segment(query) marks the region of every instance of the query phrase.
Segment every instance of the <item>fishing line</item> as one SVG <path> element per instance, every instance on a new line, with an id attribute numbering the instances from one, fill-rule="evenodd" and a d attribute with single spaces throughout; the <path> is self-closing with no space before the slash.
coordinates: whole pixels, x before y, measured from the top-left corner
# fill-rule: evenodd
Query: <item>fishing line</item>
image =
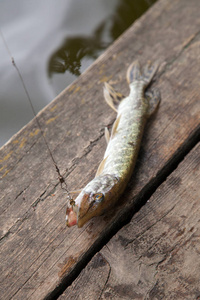
<path id="1" fill-rule="evenodd" d="M 3 42 L 8 53 L 10 57 L 12 64 L 15 68 L 17 72 L 23 87 L 27 97 L 34 116 L 38 127 L 41 133 L 41 135 L 43 139 L 47 149 L 49 153 L 53 164 L 55 168 L 58 175 L 58 178 L 61 185 L 61 188 L 65 190 L 67 194 L 67 197 L 69 201 L 72 206 L 74 205 L 74 201 L 70 194 L 70 193 L 67 188 L 67 185 L 63 176 L 62 176 L 54 158 L 51 151 L 46 138 L 45 137 L 44 132 L 41 126 L 35 110 L 31 100 L 27 89 L 20 71 L 12 55 L 7 43 L 1 30 L 0 31 L 0 32 Z M 63 188 L 63 183 L 66 186 L 64 187 Z"/>

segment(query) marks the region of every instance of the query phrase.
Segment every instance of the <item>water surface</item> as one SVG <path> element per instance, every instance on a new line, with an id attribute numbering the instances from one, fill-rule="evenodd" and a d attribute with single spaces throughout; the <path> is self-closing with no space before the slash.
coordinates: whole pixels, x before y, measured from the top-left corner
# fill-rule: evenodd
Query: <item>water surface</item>
<path id="1" fill-rule="evenodd" d="M 90 66 L 97 57 L 121 34 L 157 0 L 60 0 L 8 0 L 0 0 L 0 27 L 2 31 L 10 50 L 21 73 L 34 107 L 37 112 L 55 98 L 62 90 L 76 79 L 86 68 Z M 9 138 L 30 121 L 34 117 L 25 93 L 17 73 L 12 65 L 4 44 L 0 36 L 0 146 L 7 142 Z"/>

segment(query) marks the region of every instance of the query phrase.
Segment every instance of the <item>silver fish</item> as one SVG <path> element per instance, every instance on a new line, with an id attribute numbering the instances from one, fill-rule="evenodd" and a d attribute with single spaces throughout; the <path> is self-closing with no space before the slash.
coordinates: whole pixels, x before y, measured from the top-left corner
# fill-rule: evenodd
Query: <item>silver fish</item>
<path id="1" fill-rule="evenodd" d="M 103 159 L 98 168 L 95 178 L 85 186 L 75 200 L 73 205 L 67 208 L 66 219 L 67 226 L 77 225 L 81 227 L 88 221 L 95 216 L 101 215 L 110 209 L 117 201 L 123 192 L 133 172 L 135 165 L 145 125 L 148 118 L 156 109 L 160 101 L 160 95 L 157 90 L 147 93 L 146 89 L 151 82 L 157 70 L 158 64 L 146 64 L 142 74 L 139 63 L 136 61 L 129 66 L 127 73 L 127 78 L 130 88 L 130 93 L 128 97 L 125 97 L 121 94 L 117 92 L 107 83 L 105 83 L 104 92 L 104 96 L 106 101 L 111 108 L 117 112 L 117 117 L 114 123 L 110 135 L 107 127 L 105 130 L 105 135 L 107 142 L 107 147 Z"/>

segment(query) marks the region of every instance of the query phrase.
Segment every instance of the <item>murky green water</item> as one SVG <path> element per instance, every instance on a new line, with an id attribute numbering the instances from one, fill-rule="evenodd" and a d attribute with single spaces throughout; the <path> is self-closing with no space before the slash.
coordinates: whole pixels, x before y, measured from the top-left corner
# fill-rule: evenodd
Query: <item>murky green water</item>
<path id="1" fill-rule="evenodd" d="M 12 54 L 21 72 L 32 101 L 36 111 L 39 111 L 78 76 L 119 36 L 157 0 L 56 0 L 17 0 L 0 0 L 0 26 Z M 30 120 L 34 117 L 16 71 L 13 67 L 2 40 L 0 36 L 0 145 L 2 145 L 15 133 Z"/>

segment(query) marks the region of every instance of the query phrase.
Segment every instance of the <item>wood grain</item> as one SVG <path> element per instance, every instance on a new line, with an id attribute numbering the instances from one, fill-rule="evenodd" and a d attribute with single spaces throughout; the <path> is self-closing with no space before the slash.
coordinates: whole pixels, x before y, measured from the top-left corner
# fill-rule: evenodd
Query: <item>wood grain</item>
<path id="1" fill-rule="evenodd" d="M 200 142 L 186 157 L 184 160 L 159 188 L 141 210 L 135 214 L 130 223 L 121 229 L 108 243 L 90 262 L 73 283 L 59 298 L 59 300 L 76 299 L 176 299 L 182 300 L 199 299 L 200 295 L 200 262 L 199 258 L 200 248 L 200 192 L 199 188 L 200 168 Z M 99 280 L 91 282 L 91 277 Z M 98 264 L 99 258 L 102 264 Z M 94 290 L 94 294 L 90 293 Z"/>
<path id="2" fill-rule="evenodd" d="M 199 75 L 200 20 L 199 16 L 200 2 L 196 0 L 189 1 L 183 0 L 162 0 L 157 3 L 123 35 L 73 84 L 64 91 L 38 115 L 40 122 L 58 165 L 65 176 L 69 189 L 73 190 L 82 187 L 93 177 L 105 150 L 104 127 L 113 122 L 115 115 L 104 102 L 102 90 L 103 82 L 109 80 L 121 93 L 128 94 L 128 89 L 125 79 L 127 67 L 136 57 L 142 64 L 148 60 L 160 60 L 161 64 L 154 85 L 160 89 L 162 96 L 162 101 L 158 112 L 148 123 L 143 140 L 138 162 L 132 179 L 117 209 L 109 215 L 94 219 L 81 229 L 65 227 L 66 194 L 60 188 L 55 170 L 34 120 L 27 125 L 4 146 L 0 150 L 0 170 L 2 178 L 0 183 L 1 197 L 0 217 L 1 239 L 1 294 L 4 299 L 42 299 L 59 289 L 60 284 L 67 284 L 89 255 L 91 256 L 109 234 L 111 228 L 116 227 L 120 218 L 125 218 L 130 210 L 134 213 L 134 204 L 139 202 L 144 192 L 150 190 L 165 170 L 170 168 L 170 164 L 178 159 L 179 154 L 183 155 L 185 150 L 199 134 L 200 128 L 199 124 L 200 96 Z"/>

